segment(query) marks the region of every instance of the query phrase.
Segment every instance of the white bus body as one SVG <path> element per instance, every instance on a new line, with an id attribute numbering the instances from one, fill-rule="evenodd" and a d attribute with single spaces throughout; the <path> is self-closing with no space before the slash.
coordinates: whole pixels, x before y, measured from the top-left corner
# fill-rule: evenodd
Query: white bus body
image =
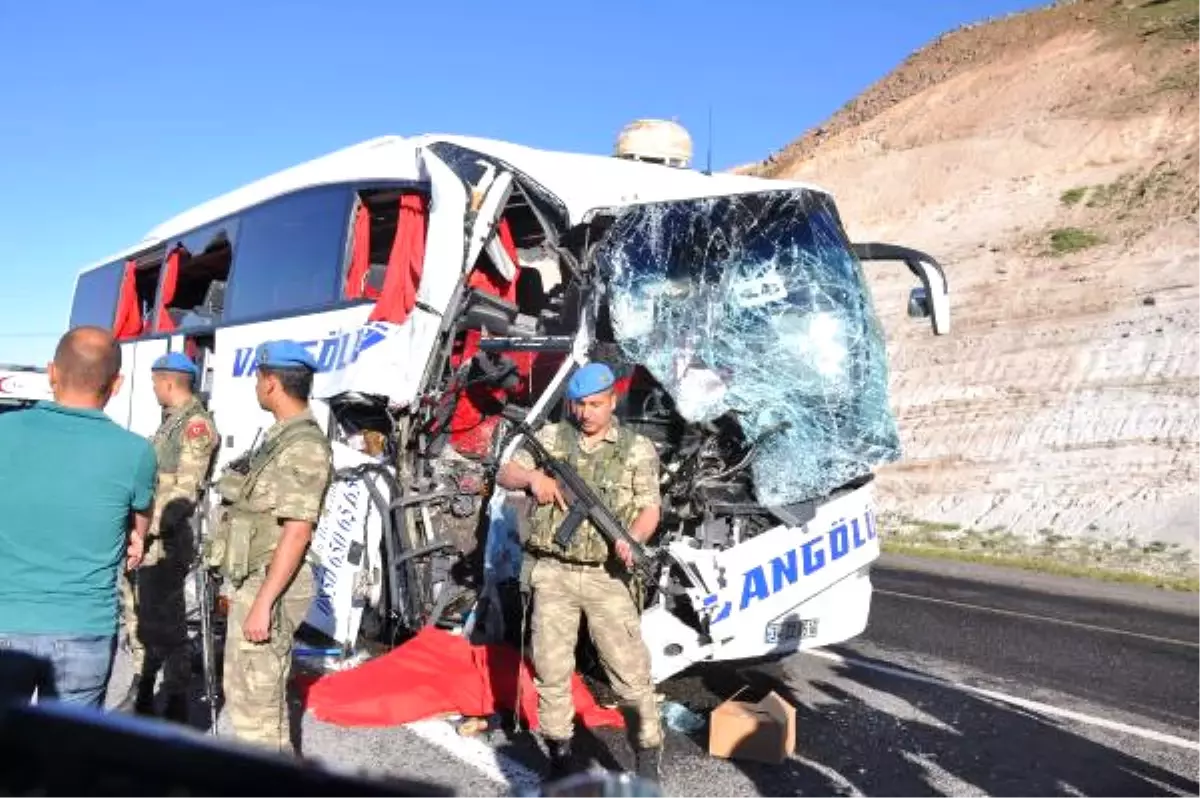
<path id="1" fill-rule="evenodd" d="M 53 398 L 46 369 L 42 368 L 7 364 L 0 364 L 0 411 L 27 406 L 41 400 L 49 400 Z"/>
<path id="2" fill-rule="evenodd" d="M 383 637 L 430 622 L 464 624 L 474 635 L 512 636 L 509 589 L 516 575 L 513 498 L 489 491 L 488 471 L 511 454 L 518 442 L 502 443 L 511 421 L 452 379 L 474 367 L 480 333 L 523 342 L 538 353 L 477 362 L 524 365 L 505 389 L 483 385 L 534 426 L 558 411 L 558 393 L 572 368 L 592 357 L 599 340 L 597 284 L 590 260 L 607 229 L 628 210 L 712 199 L 775 195 L 822 203 L 840 231 L 831 197 L 812 185 L 685 170 L 600 156 L 541 151 L 500 141 L 431 135 L 374 139 L 277 173 L 182 213 L 151 230 L 141 242 L 86 269 L 78 277 L 70 323 L 111 327 L 122 341 L 124 385 L 106 412 L 136 433 L 150 435 L 161 417 L 150 386 L 149 363 L 168 351 L 184 351 L 202 366 L 201 386 L 223 438 L 217 468 L 248 448 L 271 421 L 255 402 L 253 349 L 267 339 L 292 338 L 308 346 L 321 365 L 314 382 L 314 406 L 333 439 L 342 475 L 330 494 L 314 546 L 323 593 L 308 617 L 311 625 L 349 649 L 361 633 Z M 771 656 L 847 640 L 865 629 L 871 602 L 870 565 L 880 554 L 869 475 L 786 511 L 760 508 L 754 524 L 733 521 L 728 539 L 701 538 L 685 520 L 659 536 L 669 560 L 642 616 L 657 681 L 696 662 Z M 921 282 L 909 307 L 913 316 L 931 316 L 935 334 L 949 331 L 946 279 L 936 261 L 912 251 L 849 244 L 841 231 L 838 245 L 865 259 L 903 259 Z M 362 432 L 380 432 L 392 447 L 381 457 L 362 453 Z M 869 309 L 867 286 L 860 278 L 856 289 Z"/>

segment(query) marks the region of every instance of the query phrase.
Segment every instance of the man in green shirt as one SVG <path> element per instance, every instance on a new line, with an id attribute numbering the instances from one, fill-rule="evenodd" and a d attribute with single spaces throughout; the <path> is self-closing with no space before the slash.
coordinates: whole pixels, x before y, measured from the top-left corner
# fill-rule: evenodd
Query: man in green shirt
<path id="1" fill-rule="evenodd" d="M 141 561 L 154 493 L 156 458 L 150 442 L 118 426 L 102 410 L 120 386 L 121 349 L 107 330 L 79 326 L 60 340 L 48 372 L 55 400 L 0 416 L 0 699 L 29 699 L 36 689 L 39 701 L 50 698 L 101 708 L 115 652 L 118 626 L 117 569 L 137 567 Z"/>

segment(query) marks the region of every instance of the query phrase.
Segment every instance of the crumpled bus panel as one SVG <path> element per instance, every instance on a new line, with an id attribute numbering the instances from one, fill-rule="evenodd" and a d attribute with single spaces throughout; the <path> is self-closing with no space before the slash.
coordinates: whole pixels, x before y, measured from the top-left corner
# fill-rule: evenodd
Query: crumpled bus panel
<path id="1" fill-rule="evenodd" d="M 775 191 L 765 193 L 636 206 L 620 214 L 598 248 L 594 262 L 604 280 L 616 341 L 624 356 L 646 367 L 675 401 L 677 410 L 688 422 L 707 422 L 729 412 L 735 415 L 748 441 L 758 442 L 751 468 L 758 501 L 768 506 L 794 503 L 822 496 L 900 455 L 897 425 L 890 409 L 885 342 L 860 264 L 850 251 L 829 197 L 811 192 Z"/>

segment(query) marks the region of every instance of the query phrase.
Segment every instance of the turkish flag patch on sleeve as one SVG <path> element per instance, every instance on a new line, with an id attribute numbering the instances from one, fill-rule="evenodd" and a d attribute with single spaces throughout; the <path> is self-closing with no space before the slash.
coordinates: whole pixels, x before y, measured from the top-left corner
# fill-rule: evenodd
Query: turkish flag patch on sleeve
<path id="1" fill-rule="evenodd" d="M 185 431 L 185 436 L 189 439 L 195 440 L 208 437 L 209 433 L 208 425 L 202 419 L 196 419 L 189 423 Z"/>

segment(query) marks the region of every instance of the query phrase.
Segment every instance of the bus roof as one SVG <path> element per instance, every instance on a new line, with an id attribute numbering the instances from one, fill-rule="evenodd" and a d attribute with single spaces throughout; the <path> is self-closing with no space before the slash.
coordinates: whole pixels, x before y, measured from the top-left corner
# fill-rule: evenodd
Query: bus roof
<path id="1" fill-rule="evenodd" d="M 136 244 L 82 269 L 81 274 L 274 198 L 308 187 L 349 182 L 378 181 L 421 181 L 417 149 L 440 141 L 454 144 L 500 159 L 540 184 L 564 202 L 572 225 L 578 223 L 592 210 L 642 203 L 773 190 L 804 188 L 824 192 L 822 188 L 808 184 L 723 173 L 708 175 L 696 171 L 599 155 L 543 150 L 503 141 L 463 136 L 430 134 L 414 137 L 384 136 L 364 141 L 269 175 L 193 207 L 154 227 Z"/>
<path id="2" fill-rule="evenodd" d="M 542 185 L 565 203 L 572 225 L 580 223 L 589 212 L 598 209 L 652 202 L 798 188 L 825 192 L 822 188 L 807 184 L 724 173 L 705 174 L 697 171 L 600 155 L 544 150 L 497 140 L 448 135 L 422 137 L 421 144 L 445 141 L 483 153 L 505 162 Z"/>

